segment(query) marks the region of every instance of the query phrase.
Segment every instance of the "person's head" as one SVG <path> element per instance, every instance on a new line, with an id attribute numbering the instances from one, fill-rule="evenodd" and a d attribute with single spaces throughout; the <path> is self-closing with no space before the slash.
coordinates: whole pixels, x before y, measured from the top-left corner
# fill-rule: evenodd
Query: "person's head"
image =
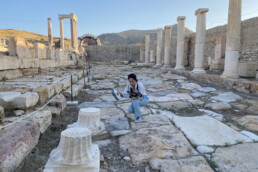
<path id="1" fill-rule="evenodd" d="M 128 80 L 131 86 L 135 86 L 135 84 L 136 84 L 138 80 L 135 74 L 131 73 L 133 74 L 129 74 L 128 76 Z"/>

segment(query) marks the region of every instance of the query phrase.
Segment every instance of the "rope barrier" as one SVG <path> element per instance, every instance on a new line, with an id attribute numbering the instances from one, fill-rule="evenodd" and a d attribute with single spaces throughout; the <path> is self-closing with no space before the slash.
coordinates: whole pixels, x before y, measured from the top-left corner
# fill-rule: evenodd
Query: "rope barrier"
<path id="1" fill-rule="evenodd" d="M 61 90 L 52 98 L 45 104 L 41 107 L 35 111 L 26 115 L 25 115 L 21 118 L 15 121 L 4 126 L 2 126 L 1 125 L 0 130 L 2 130 L 7 127 L 12 125 L 18 122 L 31 116 L 45 107 L 54 99 L 55 99 L 57 95 L 59 95 L 64 88 L 64 85 Z M 83 72 L 83 77 L 85 81 L 84 69 Z M 72 88 L 72 84 L 71 82 L 71 86 Z M 72 95 L 72 91 L 71 89 L 71 93 Z M 90 69 L 90 66 L 89 67 Z M 71 76 L 72 78 L 72 75 Z"/>

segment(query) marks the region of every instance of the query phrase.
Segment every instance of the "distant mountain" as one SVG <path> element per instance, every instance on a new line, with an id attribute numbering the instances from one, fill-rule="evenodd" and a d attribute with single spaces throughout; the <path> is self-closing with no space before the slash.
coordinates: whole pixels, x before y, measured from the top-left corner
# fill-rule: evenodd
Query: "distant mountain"
<path id="1" fill-rule="evenodd" d="M 125 31 L 118 33 L 108 33 L 99 35 L 98 37 L 103 45 L 109 45 L 128 44 L 137 44 L 139 43 L 141 39 L 145 38 L 146 35 L 150 35 L 150 39 L 152 40 L 156 40 L 157 38 L 157 31 L 155 30 L 127 30 L 129 31 Z M 176 37 L 177 35 L 177 24 L 174 24 L 172 30 L 172 36 Z M 186 34 L 192 33 L 193 31 L 189 30 L 191 29 L 185 28 Z M 164 29 L 163 31 L 163 36 L 164 34 Z"/>

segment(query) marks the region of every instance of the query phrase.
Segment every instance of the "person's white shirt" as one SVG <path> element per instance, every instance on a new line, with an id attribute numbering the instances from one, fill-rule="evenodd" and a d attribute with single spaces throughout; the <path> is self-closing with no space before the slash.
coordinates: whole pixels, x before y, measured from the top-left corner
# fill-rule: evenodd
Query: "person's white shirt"
<path id="1" fill-rule="evenodd" d="M 137 82 L 135 86 L 135 89 L 133 89 L 131 85 L 128 83 L 122 94 L 124 96 L 122 97 L 129 98 L 129 94 L 127 92 L 129 91 L 130 92 L 131 87 L 135 93 L 140 93 L 144 96 L 146 95 L 147 97 L 147 94 L 143 85 L 141 82 Z"/>

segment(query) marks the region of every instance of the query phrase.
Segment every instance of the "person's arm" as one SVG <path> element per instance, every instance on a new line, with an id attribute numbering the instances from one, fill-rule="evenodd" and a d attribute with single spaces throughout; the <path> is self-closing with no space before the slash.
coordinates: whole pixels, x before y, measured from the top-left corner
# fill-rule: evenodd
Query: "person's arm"
<path id="1" fill-rule="evenodd" d="M 142 83 L 138 83 L 138 88 L 139 92 L 143 95 L 147 95 L 144 87 Z"/>
<path id="2" fill-rule="evenodd" d="M 129 94 L 127 93 L 129 85 L 129 83 L 124 90 L 123 93 L 117 92 L 121 97 L 129 98 Z"/>

